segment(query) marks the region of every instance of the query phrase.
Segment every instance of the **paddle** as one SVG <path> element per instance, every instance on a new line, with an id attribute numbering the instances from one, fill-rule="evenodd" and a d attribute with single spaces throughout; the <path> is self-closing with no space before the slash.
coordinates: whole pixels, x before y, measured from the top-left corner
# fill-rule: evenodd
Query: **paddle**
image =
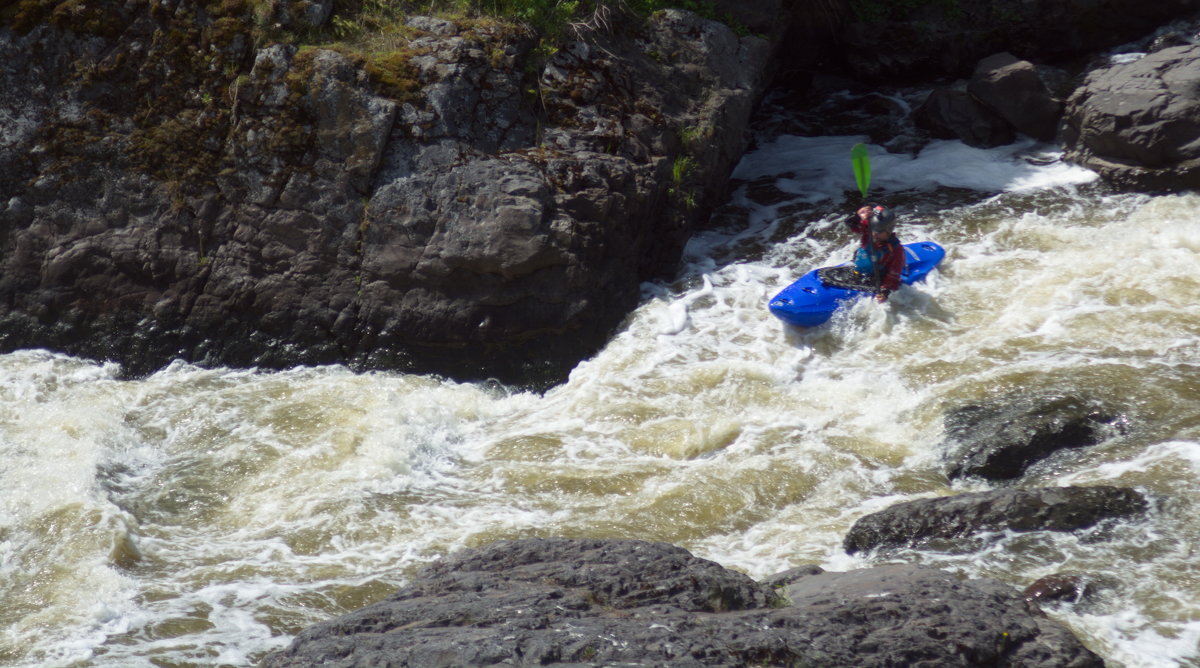
<path id="1" fill-rule="evenodd" d="M 851 159 L 857 185 L 865 202 L 871 180 L 871 169 L 868 151 L 865 143 L 856 143 L 851 150 Z M 872 262 L 873 276 L 877 300 L 882 280 L 877 263 Z"/>
<path id="2" fill-rule="evenodd" d="M 871 170 L 870 161 L 866 145 L 862 143 L 856 143 L 851 150 L 851 159 L 856 181 L 862 197 L 866 199 L 871 177 Z"/>

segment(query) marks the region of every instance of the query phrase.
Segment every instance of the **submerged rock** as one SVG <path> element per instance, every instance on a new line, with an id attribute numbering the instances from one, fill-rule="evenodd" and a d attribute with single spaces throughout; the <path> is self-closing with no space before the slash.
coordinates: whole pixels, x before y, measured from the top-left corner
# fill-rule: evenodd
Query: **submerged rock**
<path id="1" fill-rule="evenodd" d="M 1150 507 L 1144 496 L 1133 489 L 1110 486 L 1058 487 L 1031 489 L 1006 489 L 915 500 L 894 505 L 858 519 L 844 538 L 843 545 L 847 552 L 854 553 L 885 547 L 912 545 L 931 539 L 957 539 L 981 533 L 1008 530 L 1022 532 L 1043 530 L 1066 531 L 1089 528 L 1106 519 L 1129 517 L 1143 513 Z"/>
<path id="2" fill-rule="evenodd" d="M 381 602 L 304 630 L 287 649 L 268 655 L 261 664 L 267 668 L 298 666 L 483 666 L 487 665 L 664 666 L 792 665 L 797 666 L 1103 666 L 1066 628 L 1038 613 L 1016 590 L 992 580 L 963 580 L 937 569 L 895 565 L 836 574 L 803 567 L 772 579 L 772 587 L 666 544 L 623 540 L 529 539 L 501 542 L 451 556 L 422 571 L 408 586 Z"/>
<path id="3" fill-rule="evenodd" d="M 987 404 L 962 406 L 948 412 L 945 418 L 946 444 L 946 457 L 949 461 L 948 476 L 953 479 L 975 476 L 993 481 L 1010 480 L 1020 477 L 1029 466 L 1061 450 L 1084 447 L 1100 443 L 1111 431 L 1110 425 L 1117 420 L 1112 414 L 1095 402 L 1068 396 L 1019 396 L 997 400 Z"/>
<path id="4" fill-rule="evenodd" d="M 1022 593 L 1027 601 L 1042 603 L 1057 602 L 1076 603 L 1093 598 L 1095 593 L 1096 583 L 1083 575 L 1068 573 L 1057 573 L 1040 578 L 1025 588 Z"/>

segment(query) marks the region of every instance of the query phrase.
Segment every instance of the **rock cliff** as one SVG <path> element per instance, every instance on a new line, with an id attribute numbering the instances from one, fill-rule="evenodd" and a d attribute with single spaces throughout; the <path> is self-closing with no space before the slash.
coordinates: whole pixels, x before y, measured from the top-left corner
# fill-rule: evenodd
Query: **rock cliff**
<path id="1" fill-rule="evenodd" d="M 0 36 L 0 120 L 0 226 L 0 348 L 37 346 L 119 361 L 132 373 L 150 371 L 177 357 L 208 364 L 275 366 L 327 362 L 519 381 L 552 380 L 599 346 L 638 300 L 640 282 L 672 271 L 691 230 L 722 194 L 725 179 L 744 149 L 744 128 L 771 78 L 783 22 L 746 35 L 688 12 L 665 10 L 643 18 L 613 6 L 576 25 L 562 47 L 548 55 L 527 32 L 497 21 L 410 18 L 400 46 L 371 54 L 271 39 L 285 22 L 322 22 L 329 11 L 289 12 L 287 3 L 268 3 L 273 13 L 241 0 L 131 0 L 123 4 L 25 1 L 5 9 Z"/>

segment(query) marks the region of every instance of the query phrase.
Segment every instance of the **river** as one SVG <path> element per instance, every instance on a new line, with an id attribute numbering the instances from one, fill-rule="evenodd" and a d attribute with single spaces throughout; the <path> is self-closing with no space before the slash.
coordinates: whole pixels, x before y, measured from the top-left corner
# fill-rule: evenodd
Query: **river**
<path id="1" fill-rule="evenodd" d="M 240 666 L 253 663 L 308 625 L 385 597 L 419 567 L 460 548 L 518 536 L 590 536 L 662 540 L 758 578 L 809 562 L 834 571 L 898 561 L 928 564 L 968 576 L 997 578 L 1019 589 L 1048 573 L 1079 572 L 1105 585 L 1090 603 L 1047 609 L 1114 667 L 1200 666 L 1200 195 L 1111 194 L 1086 170 L 1059 162 L 1054 148 L 1025 142 L 988 151 L 940 140 L 914 152 L 890 153 L 861 133 L 805 138 L 769 122 L 734 173 L 738 187 L 713 223 L 693 239 L 674 281 L 645 285 L 643 302 L 604 349 L 575 368 L 568 381 L 543 393 L 396 373 L 355 373 L 339 366 L 276 372 L 201 368 L 178 362 L 144 379 L 123 379 L 117 367 L 42 351 L 19 351 L 0 360 L 0 666 Z M 1121 415 L 1124 427 L 1099 444 L 1041 461 L 1018 483 L 1023 486 L 1110 484 L 1135 487 L 1155 499 L 1149 517 L 1096 532 L 1001 534 L 951 550 L 915 549 L 847 556 L 841 538 L 858 517 L 900 501 L 988 488 L 983 482 L 948 481 L 943 456 L 943 415 L 959 405 L 1038 392 L 1097 398 Z M 812 267 L 845 261 L 857 243 L 840 222 L 858 204 L 848 152 L 857 141 L 871 144 L 872 194 L 898 209 L 902 241 L 934 240 L 949 251 L 939 271 L 880 306 L 867 299 L 839 311 L 830 323 L 806 332 L 787 329 L 765 309 L 770 296 Z"/>

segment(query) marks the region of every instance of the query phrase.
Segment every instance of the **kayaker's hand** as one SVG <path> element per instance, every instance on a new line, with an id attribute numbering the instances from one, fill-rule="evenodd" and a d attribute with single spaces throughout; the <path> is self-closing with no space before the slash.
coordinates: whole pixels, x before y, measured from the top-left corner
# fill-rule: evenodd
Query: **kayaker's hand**
<path id="1" fill-rule="evenodd" d="M 884 290 L 876 293 L 875 298 L 876 302 L 883 303 L 887 301 L 889 295 L 889 291 Z"/>

